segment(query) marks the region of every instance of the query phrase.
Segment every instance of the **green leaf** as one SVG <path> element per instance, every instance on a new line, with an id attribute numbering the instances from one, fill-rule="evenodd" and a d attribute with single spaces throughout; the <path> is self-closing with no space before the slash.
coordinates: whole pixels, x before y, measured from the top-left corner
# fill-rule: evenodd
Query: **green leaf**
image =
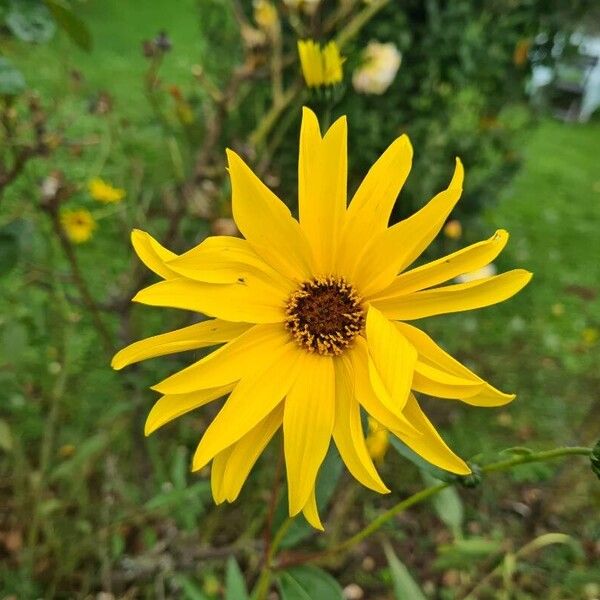
<path id="1" fill-rule="evenodd" d="M 386 556 L 389 565 L 394 587 L 394 592 L 396 600 L 426 600 L 426 597 L 419 586 L 413 578 L 407 568 L 398 558 L 394 552 L 390 544 L 386 541 L 383 545 L 384 552 Z"/>
<path id="2" fill-rule="evenodd" d="M 56 26 L 49 10 L 40 0 L 12 0 L 9 11 L 6 17 L 5 22 L 12 33 L 18 38 L 23 41 L 31 43 L 43 43 L 49 41 L 53 36 L 56 30 Z"/>
<path id="3" fill-rule="evenodd" d="M 454 487 L 447 487 L 432 497 L 432 503 L 439 517 L 452 531 L 455 537 L 460 537 L 464 518 L 464 507 L 459 495 Z M 422 471 L 422 476 L 425 483 L 429 485 L 434 485 L 440 482 L 427 471 Z"/>
<path id="4" fill-rule="evenodd" d="M 58 25 L 70 38 L 76 45 L 86 52 L 90 52 L 92 48 L 92 39 L 90 31 L 86 25 L 75 13 L 68 3 L 61 0 L 43 0 L 50 11 L 55 21 Z"/>
<path id="5" fill-rule="evenodd" d="M 307 565 L 291 568 L 281 573 L 278 579 L 282 600 L 342 600 L 343 596 L 342 589 L 333 577 L 324 571 L 316 567 Z"/>
<path id="6" fill-rule="evenodd" d="M 11 96 L 21 93 L 26 88 L 26 83 L 23 74 L 7 59 L 3 57 L 0 57 L 0 95 Z M 0 247 L 0 261 L 2 261 L 3 251 Z"/>
<path id="7" fill-rule="evenodd" d="M 226 575 L 226 589 L 225 600 L 248 600 L 249 596 L 246 587 L 245 581 L 243 575 L 235 558 L 232 556 L 227 560 Z"/>
<path id="8" fill-rule="evenodd" d="M 448 471 L 446 471 L 433 465 L 425 460 L 406 445 L 398 438 L 391 434 L 389 437 L 391 445 L 399 454 L 413 463 L 422 471 L 428 472 L 437 480 L 452 483 L 456 482 L 458 476 Z"/>
<path id="9" fill-rule="evenodd" d="M 172 581 L 180 587 L 183 594 L 181 598 L 185 600 L 210 600 L 208 596 L 204 594 L 199 584 L 190 578 L 184 575 L 178 574 L 173 577 Z"/>

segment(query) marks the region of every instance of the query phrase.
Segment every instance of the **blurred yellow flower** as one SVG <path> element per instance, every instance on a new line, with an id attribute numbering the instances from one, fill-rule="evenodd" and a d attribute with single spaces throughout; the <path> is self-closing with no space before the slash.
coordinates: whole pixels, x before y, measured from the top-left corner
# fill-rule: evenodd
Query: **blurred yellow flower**
<path id="1" fill-rule="evenodd" d="M 384 93 L 389 87 L 393 81 L 401 64 L 401 55 L 394 43 L 382 43 L 371 41 L 362 53 L 363 63 L 354 71 L 352 80 L 355 90 L 361 93 L 379 95 Z"/>
<path id="2" fill-rule="evenodd" d="M 378 474 L 366 444 L 360 416 L 363 411 L 427 461 L 454 474 L 469 474 L 469 466 L 446 445 L 418 404 L 414 391 L 484 407 L 507 405 L 515 396 L 497 390 L 449 355 L 426 334 L 407 321 L 490 306 L 510 298 L 528 283 L 532 274 L 519 268 L 478 282 L 443 285 L 462 273 L 473 271 L 497 258 L 509 236 L 501 229 L 489 239 L 419 267 L 408 269 L 437 236 L 462 194 L 463 168 L 458 158 L 449 186 L 411 217 L 388 227 L 391 211 L 412 165 L 412 147 L 405 134 L 394 141 L 369 171 L 347 207 L 347 118 L 340 117 L 323 136 L 315 113 L 304 108 L 299 145 L 299 221 L 293 217 L 288 207 L 265 185 L 236 153 L 228 149 L 228 171 L 231 181 L 233 218 L 244 239 L 227 236 L 210 237 L 182 255 L 173 254 L 145 232 L 133 231 L 132 243 L 140 259 L 163 280 L 140 291 L 133 300 L 147 305 L 172 307 L 209 315 L 206 321 L 133 343 L 115 355 L 111 364 L 116 370 L 147 358 L 222 344 L 220 348 L 153 387 L 162 395 L 147 416 L 146 435 L 176 418 L 222 397 L 228 397 L 202 436 L 191 465 L 196 472 L 212 462 L 211 481 L 215 502 L 235 501 L 253 465 L 276 432 L 282 427 L 290 516 L 301 512 L 314 527 L 322 529 L 315 497 L 316 477 L 333 439 L 346 466 L 360 483 L 383 494 L 389 491 Z"/>
<path id="3" fill-rule="evenodd" d="M 597 328 L 593 327 L 588 327 L 583 329 L 581 335 L 583 343 L 588 346 L 592 346 L 596 344 L 596 343 L 600 338 L 600 332 Z"/>
<path id="4" fill-rule="evenodd" d="M 274 31 L 277 27 L 279 22 L 278 15 L 275 5 L 267 0 L 254 0 L 253 5 L 253 10 L 254 20 L 259 27 L 264 31 L 270 33 Z"/>
<path id="5" fill-rule="evenodd" d="M 106 204 L 117 203 L 123 200 L 126 194 L 124 189 L 114 187 L 98 177 L 97 177 L 90 180 L 88 184 L 88 190 L 91 197 L 95 200 Z"/>
<path id="6" fill-rule="evenodd" d="M 74 210 L 64 210 L 60 216 L 61 225 L 67 236 L 70 241 L 77 244 L 87 242 L 92 236 L 93 232 L 96 227 L 96 223 L 90 212 L 84 209 L 78 209 Z"/>
<path id="7" fill-rule="evenodd" d="M 366 439 L 366 444 L 369 455 L 375 462 L 381 462 L 385 456 L 390 444 L 388 431 L 374 419 L 370 417 L 368 420 L 369 426 L 369 432 Z"/>
<path id="8" fill-rule="evenodd" d="M 447 222 L 443 229 L 444 235 L 450 239 L 457 240 L 461 238 L 462 234 L 462 225 L 460 221 L 456 219 L 454 219 Z"/>
<path id="9" fill-rule="evenodd" d="M 321 1 L 322 0 L 284 0 L 284 4 L 289 8 L 293 10 L 298 10 L 310 15 L 315 13 Z"/>
<path id="10" fill-rule="evenodd" d="M 306 83 L 309 87 L 313 87 L 333 85 L 342 81 L 343 77 L 342 65 L 344 60 L 340 54 L 339 48 L 334 41 L 329 42 L 322 48 L 319 44 L 312 40 L 298 40 L 298 48 L 303 76 Z"/>

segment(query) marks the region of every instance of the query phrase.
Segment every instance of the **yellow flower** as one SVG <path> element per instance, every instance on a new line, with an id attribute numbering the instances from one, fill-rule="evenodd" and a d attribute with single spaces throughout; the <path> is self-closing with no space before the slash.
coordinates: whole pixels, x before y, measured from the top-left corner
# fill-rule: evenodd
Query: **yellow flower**
<path id="1" fill-rule="evenodd" d="M 343 77 L 342 67 L 343 59 L 340 54 L 339 48 L 335 42 L 331 41 L 322 48 L 320 45 L 312 40 L 298 40 L 298 50 L 301 63 L 302 72 L 307 86 L 313 87 L 333 85 L 342 81 Z"/>
<path id="2" fill-rule="evenodd" d="M 254 19 L 256 23 L 263 31 L 271 33 L 277 28 L 279 22 L 277 11 L 274 5 L 267 0 L 254 0 L 253 6 L 254 12 Z"/>
<path id="3" fill-rule="evenodd" d="M 369 455 L 361 425 L 362 410 L 426 460 L 453 473 L 469 474 L 469 467 L 444 442 L 421 409 L 413 391 L 485 407 L 505 405 L 515 397 L 497 390 L 449 355 L 423 331 L 408 323 L 417 319 L 485 307 L 510 298 L 527 284 L 532 274 L 516 269 L 478 282 L 442 285 L 460 274 L 490 263 L 504 248 L 509 235 L 501 229 L 489 239 L 417 268 L 408 269 L 434 239 L 462 194 L 463 168 L 458 158 L 450 185 L 410 218 L 387 227 L 394 203 L 410 170 L 413 150 L 405 134 L 394 141 L 369 171 L 347 207 L 347 123 L 343 116 L 322 137 L 316 115 L 305 107 L 300 134 L 299 179 L 299 221 L 292 216 L 288 207 L 269 190 L 235 152 L 227 150 L 234 220 L 244 238 L 212 236 L 182 255 L 175 255 L 143 231 L 133 231 L 132 243 L 140 259 L 163 280 L 140 291 L 133 300 L 146 305 L 174 307 L 208 315 L 208 320 L 137 342 L 118 352 L 111 365 L 117 369 L 151 357 L 223 344 L 220 348 L 153 387 L 162 395 L 148 415 L 145 431 L 147 435 L 171 420 L 221 397 L 229 397 L 203 435 L 194 455 L 192 469 L 199 470 L 212 461 L 212 490 L 216 503 L 235 500 L 253 465 L 277 430 L 283 430 L 290 516 L 302 512 L 313 526 L 321 528 L 315 497 L 315 482 L 332 438 L 345 464 L 359 482 L 380 493 L 388 492 Z"/>
<path id="4" fill-rule="evenodd" d="M 361 93 L 379 95 L 384 93 L 392 83 L 401 64 L 401 55 L 394 43 L 381 43 L 372 41 L 368 44 L 363 53 L 363 63 L 354 71 L 352 80 L 355 90 Z"/>
<path id="5" fill-rule="evenodd" d="M 88 188 L 90 195 L 93 199 L 106 204 L 117 203 L 123 200 L 126 194 L 124 189 L 114 187 L 100 178 L 92 178 L 88 184 Z"/>
<path id="6" fill-rule="evenodd" d="M 370 457 L 377 462 L 381 462 L 385 456 L 389 447 L 389 432 L 383 427 L 373 418 L 369 418 L 369 432 L 366 440 L 366 444 Z"/>
<path id="7" fill-rule="evenodd" d="M 96 227 L 96 223 L 90 212 L 84 209 L 76 210 L 64 210 L 60 216 L 61 225 L 67 236 L 70 241 L 77 244 L 87 242 L 92 236 L 93 232 Z"/>
<path id="8" fill-rule="evenodd" d="M 454 240 L 458 240 L 462 235 L 462 225 L 460 221 L 456 219 L 454 219 L 447 222 L 443 229 L 444 235 L 450 239 Z"/>

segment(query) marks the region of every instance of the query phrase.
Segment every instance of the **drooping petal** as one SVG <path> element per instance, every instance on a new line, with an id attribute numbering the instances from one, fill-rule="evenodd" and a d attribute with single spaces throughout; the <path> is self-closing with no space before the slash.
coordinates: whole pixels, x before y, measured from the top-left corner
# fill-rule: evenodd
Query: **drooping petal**
<path id="1" fill-rule="evenodd" d="M 318 508 L 316 498 L 315 488 L 313 487 L 306 504 L 302 510 L 304 516 L 310 525 L 319 530 L 324 532 L 324 528 L 323 526 L 318 512 Z"/>
<path id="2" fill-rule="evenodd" d="M 327 132 L 321 142 L 318 138 L 319 134 L 315 115 L 306 108 L 303 114 L 303 123 L 301 135 L 301 161 L 299 165 L 299 204 L 300 224 L 312 248 L 318 273 L 327 274 L 333 270 L 335 254 L 343 223 L 346 206 L 347 164 L 347 126 L 345 116 L 338 119 Z"/>
<path id="3" fill-rule="evenodd" d="M 284 449 L 287 473 L 289 508 L 290 515 L 294 516 L 304 508 L 315 485 L 317 474 L 328 450 L 333 430 L 335 406 L 334 371 L 332 358 L 303 352 L 299 369 L 301 374 L 292 384 L 285 402 L 283 425 L 284 437 Z"/>
<path id="4" fill-rule="evenodd" d="M 393 433 L 415 452 L 432 464 L 453 473 L 464 475 L 470 474 L 471 471 L 467 464 L 448 447 L 419 406 L 413 394 L 411 394 L 405 408 L 405 413 L 408 419 L 416 425 L 423 434 L 419 436 L 412 436 L 399 432 L 393 431 Z"/>
<path id="5" fill-rule="evenodd" d="M 372 385 L 378 397 L 389 410 L 397 414 L 401 414 L 410 392 L 417 355 L 416 350 L 391 322 L 387 319 L 376 309 L 371 306 L 368 311 L 366 322 L 366 335 L 370 358 L 369 371 Z"/>
<path id="6" fill-rule="evenodd" d="M 239 382 L 220 411 L 207 429 L 198 446 L 193 459 L 193 471 L 199 470 L 221 451 L 239 440 L 278 406 L 296 379 L 297 367 L 301 353 L 295 345 L 287 344 L 277 353 L 270 352 L 264 356 L 261 363 L 254 362 L 254 366 Z"/>
<path id="7" fill-rule="evenodd" d="M 388 429 L 393 430 L 400 430 L 410 434 L 419 435 L 414 425 L 409 422 L 404 415 L 388 409 L 375 392 L 372 385 L 368 367 L 369 357 L 367 342 L 361 337 L 357 337 L 354 344 L 347 354 L 341 357 L 346 364 L 347 371 L 353 375 L 354 387 L 356 398 L 366 411 L 370 415 Z"/>
<path id="8" fill-rule="evenodd" d="M 353 476 L 363 485 L 380 493 L 388 493 L 389 490 L 382 481 L 368 452 L 362 427 L 359 403 L 355 396 L 353 373 L 348 371 L 345 361 L 335 360 L 335 417 L 333 433 L 333 437 L 342 459 Z"/>
<path id="9" fill-rule="evenodd" d="M 533 274 L 521 269 L 516 269 L 498 275 L 462 284 L 456 284 L 418 292 L 411 294 L 378 300 L 373 300 L 372 304 L 380 310 L 387 318 L 395 320 L 411 320 L 438 315 L 476 309 L 492 305 L 508 299 L 520 291 L 530 280 Z"/>
<path id="10" fill-rule="evenodd" d="M 508 241 L 508 232 L 499 229 L 492 237 L 417 268 L 398 275 L 390 286 L 377 294 L 374 298 L 379 299 L 407 294 L 438 285 L 465 273 L 477 270 L 492 262 L 500 253 Z"/>
<path id="11" fill-rule="evenodd" d="M 222 386 L 193 392 L 185 394 L 176 394 L 163 396 L 154 404 L 147 417 L 144 432 L 146 437 L 167 423 L 186 413 L 201 407 L 210 402 L 224 396 L 232 391 L 234 384 L 229 384 Z"/>
<path id="12" fill-rule="evenodd" d="M 242 281 L 231 284 L 222 284 L 204 283 L 181 277 L 160 282 L 140 290 L 132 300 L 147 305 L 168 307 L 194 311 L 229 321 L 259 323 L 274 323 L 283 321 L 285 317 L 284 307 L 288 297 L 285 292 L 271 285 L 268 279 L 255 273 L 247 273 Z"/>
<path id="13" fill-rule="evenodd" d="M 484 386 L 483 382 L 466 379 L 454 375 L 422 361 L 417 361 L 412 386 L 415 391 L 439 398 L 457 399 L 466 398 L 477 395 L 482 390 Z"/>
<path id="14" fill-rule="evenodd" d="M 214 236 L 207 238 L 196 247 L 168 262 L 168 267 L 181 276 L 198 281 L 212 283 L 238 283 L 243 281 L 248 273 L 257 273 L 265 278 L 272 285 L 280 288 L 287 293 L 293 288 L 294 284 L 272 269 L 254 250 L 247 240 L 228 236 Z"/>
<path id="15" fill-rule="evenodd" d="M 231 503 L 236 500 L 252 468 L 273 436 L 282 424 L 283 416 L 283 407 L 280 403 L 275 409 L 233 445 L 227 459 L 222 484 L 222 491 L 226 500 Z"/>
<path id="16" fill-rule="evenodd" d="M 135 251 L 142 262 L 151 270 L 162 278 L 167 279 L 179 276 L 169 268 L 165 263 L 177 257 L 177 255 L 165 248 L 148 233 L 137 229 L 133 229 L 131 235 L 131 241 Z"/>
<path id="17" fill-rule="evenodd" d="M 312 258 L 311 251 L 305 236 L 299 225 L 283 202 L 266 187 L 235 152 L 228 149 L 227 153 L 232 189 L 232 204 L 234 219 L 239 229 L 254 249 L 265 261 L 290 279 L 299 280 L 308 279 L 312 274 Z"/>
<path id="18" fill-rule="evenodd" d="M 461 162 L 457 159 L 454 175 L 447 189 L 441 192 L 415 214 L 377 235 L 360 260 L 353 279 L 364 297 L 369 297 L 386 288 L 393 282 L 395 276 L 413 262 L 427 247 L 436 236 L 461 195 L 464 171 Z"/>
<path id="19" fill-rule="evenodd" d="M 216 505 L 222 504 L 226 499 L 226 495 L 223 484 L 227 462 L 235 446 L 236 445 L 232 445 L 217 454 L 214 458 L 211 465 L 211 491 Z"/>
<path id="20" fill-rule="evenodd" d="M 126 366 L 146 359 L 210 346 L 227 342 L 237 337 L 250 328 L 252 324 L 230 322 L 217 319 L 212 319 L 173 331 L 147 338 L 133 343 L 119 351 L 112 359 L 111 366 L 118 370 Z"/>
<path id="21" fill-rule="evenodd" d="M 268 361 L 271 353 L 276 353 L 282 350 L 288 340 L 285 330 L 281 325 L 266 324 L 253 327 L 237 338 L 190 366 L 169 377 L 152 388 L 157 391 L 164 394 L 183 394 L 198 390 L 230 384 L 241 379 L 250 373 L 258 369 Z"/>
<path id="22" fill-rule="evenodd" d="M 357 190 L 348 208 L 337 261 L 340 272 L 351 275 L 354 265 L 375 235 L 384 231 L 387 227 L 394 204 L 411 169 L 413 153 L 409 138 L 403 134 L 393 142 L 372 166 Z"/>
<path id="23" fill-rule="evenodd" d="M 512 394 L 503 393 L 490 385 L 446 352 L 423 331 L 406 323 L 395 323 L 401 332 L 407 337 L 417 350 L 419 354 L 419 362 L 426 361 L 441 370 L 464 379 L 483 384 L 475 395 L 468 395 L 458 398 L 466 403 L 477 406 L 500 406 L 511 402 L 516 396 Z"/>

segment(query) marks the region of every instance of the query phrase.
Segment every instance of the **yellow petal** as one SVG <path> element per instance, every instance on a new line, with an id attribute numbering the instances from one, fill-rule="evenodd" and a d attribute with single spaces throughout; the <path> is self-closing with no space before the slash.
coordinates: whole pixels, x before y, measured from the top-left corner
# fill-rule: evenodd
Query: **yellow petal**
<path id="1" fill-rule="evenodd" d="M 232 189 L 232 204 L 234 219 L 239 229 L 255 250 L 267 263 L 290 279 L 301 280 L 310 278 L 312 271 L 312 258 L 309 245 L 298 223 L 291 215 L 289 210 L 256 176 L 235 152 L 228 149 L 227 153 Z"/>
<path id="2" fill-rule="evenodd" d="M 278 352 L 284 347 L 288 340 L 287 334 L 282 325 L 267 324 L 254 326 L 239 337 L 190 366 L 169 377 L 152 388 L 157 391 L 164 394 L 183 394 L 198 390 L 226 385 L 239 380 L 254 371 L 268 359 L 271 353 Z"/>
<path id="3" fill-rule="evenodd" d="M 317 507 L 315 488 L 313 487 L 306 504 L 302 510 L 304 516 L 310 525 L 316 529 L 324 532 L 324 528 L 321 521 L 318 511 L 318 505 Z"/>
<path id="4" fill-rule="evenodd" d="M 418 365 L 424 360 L 441 370 L 464 379 L 483 384 L 474 396 L 470 394 L 458 398 L 466 403 L 478 406 L 500 406 L 513 401 L 516 395 L 504 393 L 494 388 L 447 353 L 438 345 L 423 331 L 406 323 L 396 323 L 396 325 L 418 351 L 419 355 Z"/>
<path id="5" fill-rule="evenodd" d="M 153 336 L 133 343 L 118 352 L 112 359 L 111 366 L 115 369 L 119 370 L 130 364 L 150 358 L 214 345 L 230 341 L 243 333 L 250 328 L 251 324 L 229 322 L 218 319 L 212 319 L 160 335 Z"/>
<path id="6" fill-rule="evenodd" d="M 417 292 L 403 296 L 378 300 L 373 300 L 372 304 L 378 308 L 387 318 L 397 320 L 412 320 L 426 317 L 475 309 L 492 305 L 510 298 L 518 292 L 530 281 L 532 274 L 524 270 L 517 269 L 499 275 L 462 284 L 458 284 Z"/>
<path id="7" fill-rule="evenodd" d="M 405 408 L 405 413 L 408 419 L 416 425 L 423 435 L 412 437 L 400 432 L 393 431 L 405 444 L 427 461 L 436 466 L 456 474 L 468 475 L 471 471 L 464 461 L 459 457 L 448 447 L 420 408 L 413 394 L 411 394 Z"/>
<path id="8" fill-rule="evenodd" d="M 225 498 L 229 502 L 235 501 L 252 468 L 273 436 L 282 424 L 283 416 L 283 407 L 280 403 L 275 409 L 231 447 L 232 449 L 228 457 L 222 484 L 222 488 Z"/>
<path id="9" fill-rule="evenodd" d="M 257 273 L 265 277 L 270 284 L 281 288 L 287 293 L 291 292 L 294 284 L 280 275 L 268 265 L 256 253 L 247 241 L 239 238 L 224 236 L 216 236 L 207 238 L 199 245 L 169 262 L 168 266 L 180 276 L 208 283 L 238 283 L 244 280 L 247 273 Z"/>
<path id="10" fill-rule="evenodd" d="M 447 281 L 465 273 L 477 270 L 491 263 L 500 253 L 508 241 L 508 232 L 499 229 L 490 239 L 472 245 L 442 258 L 401 274 L 397 276 L 391 285 L 377 294 L 377 299 L 402 295 L 434 286 Z"/>
<path id="11" fill-rule="evenodd" d="M 220 411 L 207 429 L 198 446 L 193 459 L 193 470 L 199 470 L 221 451 L 239 440 L 271 412 L 283 399 L 296 377 L 296 367 L 301 353 L 295 345 L 289 344 L 278 352 L 265 354 L 261 362 L 253 361 L 254 366 L 239 382 Z"/>
<path id="12" fill-rule="evenodd" d="M 415 391 L 439 398 L 458 399 L 476 395 L 484 386 L 483 382 L 466 379 L 448 373 L 436 367 L 421 361 L 417 361 L 412 386 Z"/>
<path id="13" fill-rule="evenodd" d="M 375 237 L 372 243 L 363 255 L 356 269 L 355 281 L 362 295 L 368 297 L 384 289 L 392 283 L 395 276 L 413 262 L 428 246 L 440 230 L 461 195 L 464 170 L 461 163 L 457 158 L 454 175 L 447 189 L 441 192 L 420 210 L 410 217 L 398 223 Z"/>
<path id="14" fill-rule="evenodd" d="M 154 405 L 148 415 L 146 420 L 144 432 L 146 437 L 167 423 L 186 413 L 196 409 L 212 401 L 224 396 L 232 391 L 234 384 L 222 386 L 184 394 L 164 395 Z"/>
<path id="15" fill-rule="evenodd" d="M 301 358 L 300 371 L 301 375 L 291 386 L 285 402 L 283 425 L 284 437 L 284 447 L 288 486 L 289 510 L 290 516 L 294 516 L 304 508 L 315 485 L 317 474 L 329 447 L 334 421 L 335 399 L 333 362 L 331 358 L 307 353 L 302 353 Z"/>
<path id="16" fill-rule="evenodd" d="M 347 363 L 347 369 L 353 374 L 355 395 L 358 401 L 371 416 L 388 429 L 418 435 L 418 431 L 408 421 L 404 415 L 388 409 L 376 393 L 372 385 L 368 367 L 369 357 L 367 343 L 362 337 L 358 337 L 350 351 L 340 358 Z"/>
<path id="17" fill-rule="evenodd" d="M 235 322 L 268 323 L 282 322 L 285 318 L 285 305 L 288 296 L 282 290 L 272 286 L 267 279 L 255 274 L 246 273 L 243 281 L 239 281 L 234 284 L 216 284 L 200 282 L 181 277 L 160 282 L 143 289 L 134 296 L 133 301 L 148 305 L 176 308 L 193 311 Z"/>
<path id="18" fill-rule="evenodd" d="M 351 276 L 353 267 L 362 252 L 368 245 L 373 236 L 382 232 L 387 228 L 392 209 L 411 169 L 413 152 L 409 139 L 405 134 L 393 142 L 373 165 L 357 190 L 348 208 L 338 256 L 338 264 L 340 272 Z"/>
<path id="19" fill-rule="evenodd" d="M 318 274 L 329 274 L 334 266 L 334 257 L 341 231 L 346 207 L 347 161 L 347 125 L 345 117 L 338 119 L 327 132 L 322 141 L 317 143 L 318 130 L 314 123 L 316 117 L 306 110 L 303 118 L 308 120 L 305 128 L 303 121 L 301 146 L 303 153 L 299 174 L 302 178 L 299 189 L 302 193 L 299 198 L 300 223 L 313 250 Z M 306 156 L 307 152 L 312 152 L 310 158 Z M 306 148 L 310 143 L 313 148 Z"/>
<path id="20" fill-rule="evenodd" d="M 211 464 L 211 490 L 215 503 L 218 505 L 222 503 L 226 500 L 226 495 L 223 484 L 224 480 L 226 467 L 229 458 L 235 446 L 234 444 L 216 455 Z"/>
<path id="21" fill-rule="evenodd" d="M 367 448 L 361 422 L 360 407 L 355 395 L 353 375 L 348 371 L 345 361 L 335 360 L 335 417 L 333 433 L 333 437 L 342 459 L 353 476 L 361 483 L 371 489 L 380 493 L 388 493 L 389 490 L 382 481 L 374 465 Z"/>
<path id="22" fill-rule="evenodd" d="M 165 263 L 170 260 L 174 259 L 177 255 L 165 248 L 148 233 L 140 230 L 134 229 L 131 234 L 131 241 L 135 251 L 142 262 L 151 270 L 164 279 L 167 279 L 178 276 Z"/>
<path id="23" fill-rule="evenodd" d="M 370 358 L 369 369 L 372 386 L 379 398 L 388 409 L 396 414 L 400 414 L 407 400 L 411 387 L 415 365 L 417 358 L 417 352 L 396 327 L 377 310 L 371 306 L 368 311 L 366 323 L 366 334 Z"/>

